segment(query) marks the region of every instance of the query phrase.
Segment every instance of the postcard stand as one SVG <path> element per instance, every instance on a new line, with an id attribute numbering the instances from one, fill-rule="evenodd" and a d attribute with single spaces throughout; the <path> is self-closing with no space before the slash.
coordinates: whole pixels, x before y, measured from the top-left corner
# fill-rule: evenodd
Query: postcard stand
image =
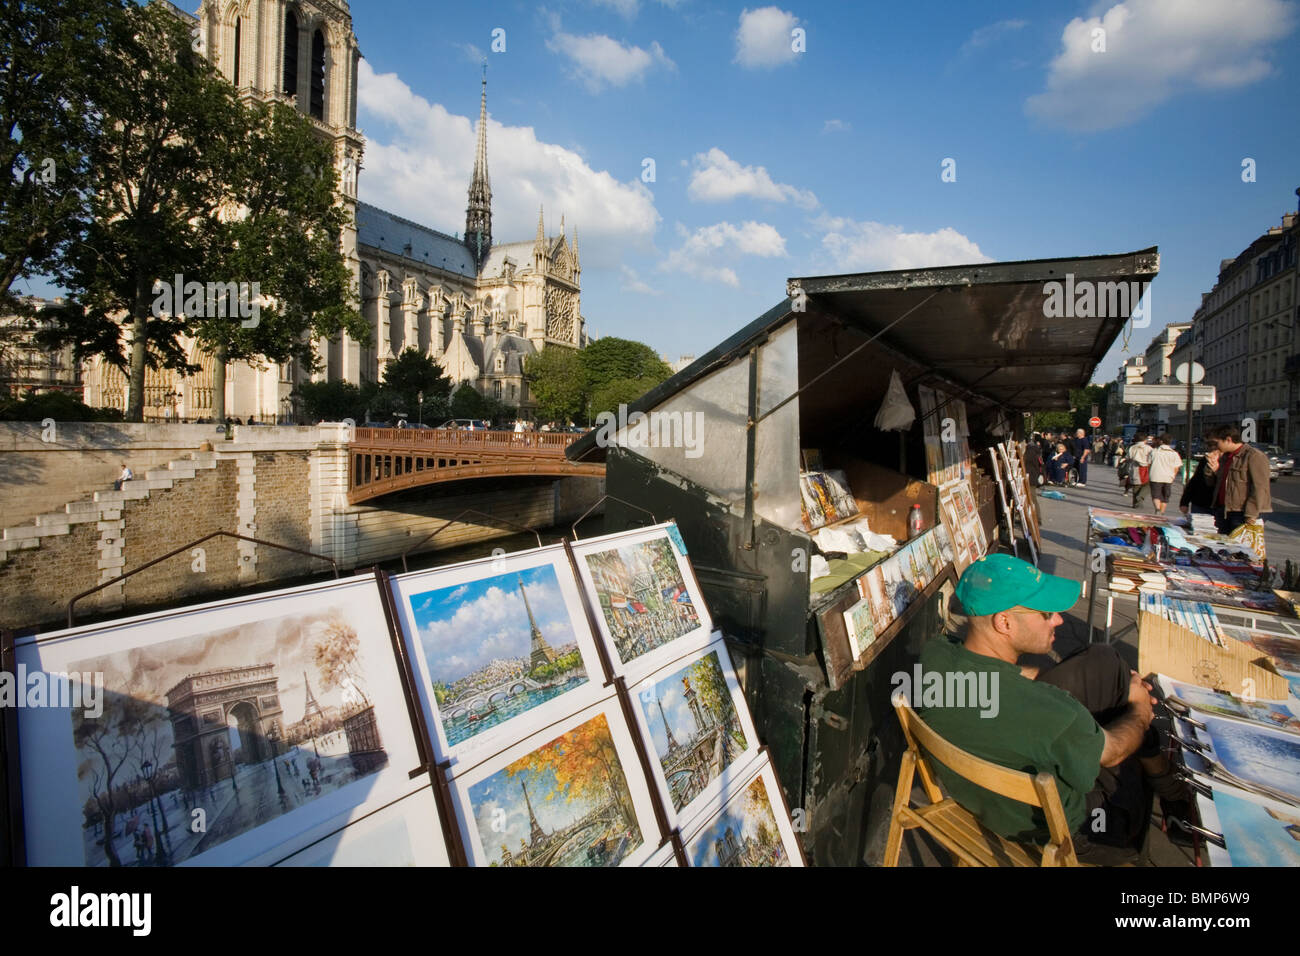
<path id="1" fill-rule="evenodd" d="M 997 453 L 997 449 L 991 448 L 989 454 L 994 480 L 997 488 L 1000 501 L 1002 514 L 1005 520 L 1009 540 L 1013 549 L 1014 556 L 1019 557 L 1018 548 L 1012 516 L 1012 510 L 1008 502 L 1007 483 L 1011 480 L 1008 473 L 1005 482 L 1002 473 L 1003 469 L 999 466 Z"/>
<path id="2" fill-rule="evenodd" d="M 25 866 L 25 840 L 23 826 L 21 776 L 17 719 L 18 708 L 0 706 L 0 865 Z M 0 672 L 7 672 L 17 679 L 13 630 L 0 630 Z M 15 693 L 21 693 L 22 689 L 15 686 Z"/>
<path id="3" fill-rule="evenodd" d="M 468 866 L 468 859 L 458 826 L 454 826 L 451 797 L 446 774 L 449 762 L 432 765 L 432 738 L 416 695 L 416 681 L 413 666 L 400 630 L 387 573 L 376 567 L 374 571 L 376 582 L 379 587 L 386 620 L 401 673 L 403 689 L 410 718 L 417 731 L 416 738 L 423 765 L 409 772 L 412 779 L 423 773 L 429 773 L 439 818 L 439 824 L 452 866 Z"/>

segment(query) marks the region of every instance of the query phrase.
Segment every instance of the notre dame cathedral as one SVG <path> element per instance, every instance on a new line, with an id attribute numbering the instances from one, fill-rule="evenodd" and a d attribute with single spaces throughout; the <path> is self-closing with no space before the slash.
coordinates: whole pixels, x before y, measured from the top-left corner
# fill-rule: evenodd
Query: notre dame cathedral
<path id="1" fill-rule="evenodd" d="M 352 214 L 352 226 L 342 235 L 342 250 L 353 273 L 363 315 L 372 328 L 373 344 L 365 349 L 346 335 L 316 342 L 317 380 L 381 381 L 387 364 L 408 347 L 434 358 L 456 384 L 469 384 L 530 416 L 532 406 L 522 374 L 524 359 L 548 344 L 579 349 L 588 341 L 580 308 L 580 266 L 577 235 L 547 236 L 540 211 L 535 238 L 520 242 L 494 243 L 487 149 L 486 74 L 482 82 L 476 149 L 463 238 L 453 237 L 356 199 L 365 143 L 356 127 L 358 66 L 361 55 L 346 0 L 204 0 L 196 17 L 179 10 L 216 66 L 246 96 L 292 103 L 334 147 L 339 174 L 341 201 Z M 227 368 L 227 414 L 267 422 L 294 420 L 291 391 L 308 374 L 297 363 L 259 368 L 236 363 Z M 212 358 L 189 342 L 190 361 L 203 369 L 192 376 L 151 369 L 146 384 L 146 419 L 198 419 L 211 413 Z M 126 407 L 126 378 L 112 366 L 97 359 L 85 368 L 86 400 L 90 405 Z"/>

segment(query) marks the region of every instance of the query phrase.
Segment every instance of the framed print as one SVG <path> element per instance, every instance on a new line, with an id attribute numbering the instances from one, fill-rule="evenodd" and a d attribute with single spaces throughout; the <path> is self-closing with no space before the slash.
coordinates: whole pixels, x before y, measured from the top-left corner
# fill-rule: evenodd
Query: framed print
<path id="1" fill-rule="evenodd" d="M 417 686 L 437 758 L 459 764 L 467 760 L 466 754 L 512 742 L 603 697 L 605 677 L 574 575 L 563 544 L 431 570 L 399 575 L 390 580 L 405 638 L 415 664 Z"/>
<path id="2" fill-rule="evenodd" d="M 875 639 L 876 634 L 871 602 L 867 598 L 862 598 L 843 613 L 851 651 L 855 659 L 861 656 Z"/>
<path id="3" fill-rule="evenodd" d="M 686 855 L 690 866 L 739 867 L 770 867 L 803 866 L 803 860 L 770 762 L 763 756 L 757 773 L 733 791 L 719 798 L 699 826 L 685 840 Z"/>
<path id="4" fill-rule="evenodd" d="M 1202 739 L 1209 738 L 1217 764 L 1243 786 L 1264 794 L 1270 794 L 1289 803 L 1300 803 L 1300 736 L 1261 725 L 1205 715 L 1204 722 L 1206 729 L 1196 733 Z"/>
<path id="5" fill-rule="evenodd" d="M 355 813 L 340 826 L 328 830 L 307 846 L 272 865 L 287 867 L 446 867 L 451 866 L 432 786 L 426 788 L 358 818 Z"/>
<path id="6" fill-rule="evenodd" d="M 907 544 L 903 550 L 900 558 L 903 568 L 905 580 L 919 592 L 925 588 L 933 577 L 933 573 L 929 567 L 920 539 L 915 539 Z"/>
<path id="7" fill-rule="evenodd" d="M 667 662 L 706 644 L 711 639 L 712 621 L 700 595 L 699 587 L 675 524 L 671 523 L 572 543 L 571 547 L 577 562 L 581 579 L 597 611 L 597 621 L 616 676 L 626 676 L 630 683 Z"/>
<path id="8" fill-rule="evenodd" d="M 932 579 L 942 573 L 948 562 L 941 556 L 939 542 L 941 527 L 937 527 L 924 534 L 921 538 L 922 546 L 925 552 L 927 561 L 932 571 Z"/>
<path id="9" fill-rule="evenodd" d="M 1300 809 L 1244 791 L 1215 783 L 1212 800 L 1198 793 L 1196 798 L 1204 827 L 1224 837 L 1226 849 L 1208 842 L 1212 866 L 1241 866 L 1300 867 Z"/>
<path id="10" fill-rule="evenodd" d="M 19 639 L 16 659 L 29 675 L 75 674 L 85 688 L 99 687 L 92 706 L 82 692 L 81 705 L 24 709 L 19 724 L 28 862 L 33 865 L 237 865 L 295 852 L 313 828 L 351 812 L 378 808 L 419 788 L 408 773 L 423 764 L 378 581 L 369 575 Z"/>
<path id="11" fill-rule="evenodd" d="M 935 527 L 934 533 L 942 564 L 945 568 L 949 564 L 953 564 L 956 560 L 951 536 L 947 528 L 942 523 Z"/>
<path id="12" fill-rule="evenodd" d="M 651 767 L 672 827 L 692 818 L 706 801 L 724 789 L 737 773 L 742 773 L 758 751 L 757 735 L 724 640 L 719 639 L 697 652 L 665 666 L 629 688 L 640 733 L 652 756 Z"/>
<path id="13" fill-rule="evenodd" d="M 907 580 L 904 573 L 901 552 L 899 552 L 884 561 L 881 566 L 886 592 L 893 609 L 893 617 L 899 617 L 904 613 L 909 605 L 915 592 L 913 587 Z"/>
<path id="14" fill-rule="evenodd" d="M 896 617 L 890 592 L 885 581 L 883 569 L 879 563 L 859 579 L 860 588 L 871 609 L 875 635 L 882 635 Z"/>
<path id="15" fill-rule="evenodd" d="M 456 811 L 470 865 L 532 867 L 571 866 L 640 866 L 663 842 L 634 741 L 617 696 L 611 697 L 544 729 L 474 767 L 465 770 L 451 781 Z"/>

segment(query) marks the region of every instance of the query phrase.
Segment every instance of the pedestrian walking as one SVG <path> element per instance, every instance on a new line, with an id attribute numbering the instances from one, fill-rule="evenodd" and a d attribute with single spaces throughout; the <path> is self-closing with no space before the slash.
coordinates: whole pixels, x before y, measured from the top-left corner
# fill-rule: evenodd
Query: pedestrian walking
<path id="1" fill-rule="evenodd" d="M 1134 510 L 1144 506 L 1149 497 L 1149 469 L 1154 449 L 1148 444 L 1149 434 L 1139 433 L 1127 452 L 1129 487 L 1132 491 L 1132 501 Z"/>
<path id="2" fill-rule="evenodd" d="M 1156 512 L 1163 515 L 1166 511 L 1173 482 L 1182 463 L 1182 458 L 1172 446 L 1172 439 L 1170 435 L 1164 434 L 1156 438 L 1150 465 L 1150 480 L 1151 494 Z"/>

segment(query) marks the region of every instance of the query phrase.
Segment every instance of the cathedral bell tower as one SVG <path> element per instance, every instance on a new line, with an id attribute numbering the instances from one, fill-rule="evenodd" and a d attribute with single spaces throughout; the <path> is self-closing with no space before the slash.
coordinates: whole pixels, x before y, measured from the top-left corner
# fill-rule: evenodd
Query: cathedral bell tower
<path id="1" fill-rule="evenodd" d="M 469 187 L 464 242 L 473 257 L 477 269 L 481 272 L 490 250 L 492 242 L 491 221 L 491 189 L 487 163 L 486 130 L 487 117 L 486 110 L 486 65 L 484 65 L 475 159 L 472 180 Z"/>

